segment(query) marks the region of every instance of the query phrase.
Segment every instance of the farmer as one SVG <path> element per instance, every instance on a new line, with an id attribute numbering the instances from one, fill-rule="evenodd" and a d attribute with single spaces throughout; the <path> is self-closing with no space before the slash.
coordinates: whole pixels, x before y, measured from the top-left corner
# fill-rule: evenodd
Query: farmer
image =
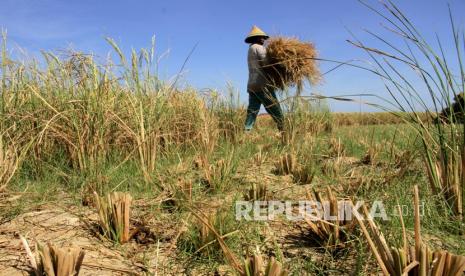
<path id="1" fill-rule="evenodd" d="M 254 26 L 245 40 L 245 42 L 250 44 L 248 52 L 248 65 L 249 75 L 247 87 L 247 91 L 249 95 L 249 100 L 245 125 L 245 131 L 250 131 L 252 128 L 255 122 L 261 106 L 263 104 L 266 110 L 272 117 L 276 123 L 279 131 L 282 132 L 284 127 L 284 121 L 281 108 L 276 96 L 275 90 L 267 80 L 263 66 L 267 65 L 266 48 L 263 46 L 265 41 L 269 36 L 256 26 Z"/>

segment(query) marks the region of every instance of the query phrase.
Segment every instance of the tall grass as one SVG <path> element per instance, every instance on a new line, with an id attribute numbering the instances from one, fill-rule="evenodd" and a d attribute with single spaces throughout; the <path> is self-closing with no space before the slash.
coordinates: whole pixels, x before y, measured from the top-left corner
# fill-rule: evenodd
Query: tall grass
<path id="1" fill-rule="evenodd" d="M 121 50 L 111 39 L 108 40 L 119 58 L 119 63 L 109 60 L 101 65 L 93 55 L 76 52 L 65 53 L 60 55 L 50 52 L 43 52 L 43 58 L 39 61 L 26 62 L 13 60 L 8 54 L 5 34 L 3 42 L 1 66 L 2 86 L 0 108 L 1 113 L 0 130 L 3 143 L 8 138 L 6 133 L 14 133 L 19 140 L 8 144 L 9 148 L 2 144 L 2 156 L 11 155 L 6 161 L 18 160 L 22 148 L 32 141 L 30 154 L 24 158 L 39 172 L 45 162 L 58 158 L 65 159 L 70 169 L 79 171 L 84 175 L 97 175 L 113 155 L 120 156 L 119 161 L 135 160 L 147 184 L 153 181 L 157 160 L 165 154 L 181 148 L 194 148 L 200 151 L 212 151 L 218 138 L 218 123 L 213 113 L 194 89 L 186 89 L 182 91 L 159 79 L 156 72 L 157 64 L 154 64 L 154 43 L 149 50 L 142 49 L 139 53 L 132 51 L 129 63 Z"/>
<path id="2" fill-rule="evenodd" d="M 464 67 L 465 33 L 455 25 L 452 13 L 449 9 L 452 37 L 446 38 L 436 36 L 436 43 L 432 43 L 416 28 L 411 20 L 392 1 L 381 2 L 382 7 L 375 7 L 362 1 L 361 3 L 380 16 L 388 32 L 396 37 L 394 41 L 388 40 L 389 36 L 368 31 L 382 46 L 374 48 L 356 39 L 349 42 L 366 52 L 372 61 L 373 67 L 360 66 L 382 78 L 387 91 L 391 96 L 390 104 L 402 113 L 397 113 L 418 133 L 423 145 L 423 157 L 431 191 L 441 199 L 440 203 L 445 207 L 447 214 L 459 221 L 463 220 L 463 195 L 465 187 L 464 171 L 465 167 L 464 134 L 464 124 L 449 124 L 433 123 L 437 113 L 445 106 L 451 107 L 451 99 L 456 95 L 465 90 L 465 71 Z M 456 114 L 450 111 L 447 120 L 454 123 Z M 424 121 L 421 111 L 425 111 L 430 118 Z M 460 113 L 464 113 L 464 107 L 460 107 Z"/>

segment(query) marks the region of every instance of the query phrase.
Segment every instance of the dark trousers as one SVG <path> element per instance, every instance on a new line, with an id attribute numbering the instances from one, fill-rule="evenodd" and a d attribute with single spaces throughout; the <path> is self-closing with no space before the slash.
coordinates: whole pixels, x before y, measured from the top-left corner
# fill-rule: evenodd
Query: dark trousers
<path id="1" fill-rule="evenodd" d="M 245 123 L 245 130 L 248 131 L 252 129 L 255 122 L 261 106 L 263 104 L 268 114 L 270 114 L 277 125 L 278 131 L 283 131 L 284 127 L 284 120 L 282 111 L 274 90 L 269 89 L 262 92 L 249 92 L 249 102 L 247 110 L 247 115 Z"/>

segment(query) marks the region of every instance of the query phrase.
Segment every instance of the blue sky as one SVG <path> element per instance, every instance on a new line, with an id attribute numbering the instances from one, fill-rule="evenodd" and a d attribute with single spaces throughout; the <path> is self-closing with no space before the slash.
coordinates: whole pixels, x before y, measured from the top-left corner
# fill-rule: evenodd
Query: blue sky
<path id="1" fill-rule="evenodd" d="M 72 48 L 105 56 L 111 49 L 103 37 L 113 37 L 125 51 L 150 46 L 151 36 L 156 35 L 158 54 L 169 51 L 169 55 L 160 63 L 160 73 L 166 80 L 177 73 L 194 45 L 198 44 L 186 67 L 184 81 L 199 89 L 206 88 L 224 89 L 226 82 L 231 82 L 241 93 L 241 100 L 246 102 L 247 65 L 246 61 L 247 45 L 242 41 L 254 23 L 272 35 L 295 36 L 315 43 L 322 58 L 340 60 L 367 59 L 364 53 L 344 41 L 350 37 L 347 28 L 364 41 L 376 45 L 375 41 L 366 34 L 362 29 L 380 30 L 381 19 L 355 0 L 246 1 L 242 0 L 231 1 L 209 0 L 186 1 L 114 0 L 2 0 L 0 12 L 0 27 L 8 30 L 9 48 L 16 52 L 19 46 L 32 55 L 37 54 L 39 50 L 55 50 Z M 464 27 L 465 0 L 400 0 L 396 2 L 413 21 L 419 29 L 433 37 L 435 32 L 446 38 L 450 33 L 447 4 L 450 4 L 460 26 Z M 316 92 L 331 96 L 348 94 L 373 93 L 388 97 L 379 79 L 369 74 L 350 68 L 342 68 L 325 76 L 324 85 L 310 88 L 308 92 Z M 331 108 L 336 111 L 359 111 L 360 105 L 341 102 L 330 102 Z M 321 63 L 323 72 L 333 65 Z M 368 107 L 362 106 L 362 110 L 372 110 Z M 368 1 L 376 5 L 378 1 Z"/>

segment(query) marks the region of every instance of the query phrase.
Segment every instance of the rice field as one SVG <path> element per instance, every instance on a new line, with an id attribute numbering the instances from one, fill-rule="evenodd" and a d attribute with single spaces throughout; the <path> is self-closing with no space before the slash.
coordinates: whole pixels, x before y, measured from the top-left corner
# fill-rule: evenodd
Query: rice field
<path id="1" fill-rule="evenodd" d="M 245 109 L 235 89 L 201 92 L 191 88 L 181 88 L 158 77 L 152 48 L 126 56 L 113 40 L 107 39 L 118 58 L 101 64 L 94 56 L 78 52 L 62 53 L 44 52 L 40 60 L 17 60 L 9 56 L 7 38 L 4 34 L 1 61 L 0 138 L 0 275 L 269 275 L 463 275 L 465 259 L 463 204 L 465 151 L 463 124 L 441 124 L 433 122 L 438 110 L 417 111 L 408 108 L 425 103 L 409 81 L 386 69 L 380 61 L 378 70 L 391 89 L 408 101 L 395 112 L 365 113 L 332 113 L 324 101 L 295 96 L 282 102 L 285 112 L 285 133 L 278 133 L 270 117 L 259 116 L 257 127 L 250 133 L 243 132 Z M 446 63 L 427 44 L 395 7 L 387 5 L 387 9 L 411 31 L 403 33 L 439 68 L 433 76 L 406 53 L 400 54 L 408 67 L 422 73 L 433 100 L 441 96 L 444 103 L 463 86 L 465 77 L 452 82 L 452 73 Z M 322 203 L 324 215 L 302 212 L 300 202 Z M 356 47 L 383 58 L 400 59 L 354 41 Z M 457 49 L 464 43 L 457 34 Z"/>
<path id="2" fill-rule="evenodd" d="M 76 55 L 69 60 L 53 59 L 45 71 L 10 62 L 7 71 L 11 76 L 4 83 L 2 106 L 2 174 L 0 243 L 3 247 L 0 264 L 3 275 L 21 275 L 30 268 L 26 251 L 19 244 L 19 234 L 26 239 L 34 253 L 40 244 L 81 247 L 85 254 L 80 270 L 82 275 L 146 274 L 151 275 L 196 275 L 237 273 L 247 259 L 259 253 L 263 263 L 276 262 L 291 274 L 370 274 L 380 270 L 373 255 L 369 252 L 367 242 L 355 224 L 336 240 L 330 232 L 322 236 L 312 232 L 312 228 L 306 221 L 289 221 L 281 215 L 269 221 L 237 221 L 235 217 L 235 202 L 239 200 L 309 200 L 312 190 L 325 195 L 330 188 L 333 198 L 385 202 L 387 213 L 394 214 L 398 204 L 409 211 L 404 215 L 407 238 L 413 239 L 413 213 L 412 188 L 419 184 L 424 213 L 421 219 L 422 236 L 429 246 L 464 255 L 465 245 L 460 234 L 455 234 L 461 227 L 445 218 L 435 206 L 434 195 L 428 189 L 418 134 L 404 123 L 377 125 L 359 121 L 360 127 L 336 123 L 336 118 L 319 106 L 302 101 L 294 113 L 287 113 L 288 141 L 283 143 L 269 117 L 261 115 L 256 130 L 249 135 L 242 132 L 244 111 L 231 95 L 214 93 L 201 96 L 194 90 L 178 91 L 149 78 L 138 83 L 131 79 L 122 84 L 98 69 L 90 57 Z M 403 236 L 399 223 L 395 217 L 379 225 L 390 244 L 399 244 Z M 123 204 L 120 214 L 129 214 L 120 217 L 105 206 Z M 109 198 L 115 192 L 128 194 L 126 203 L 117 203 L 121 196 Z M 127 91 L 140 88 L 136 94 Z M 359 114 L 354 114 L 352 120 L 357 120 Z"/>

